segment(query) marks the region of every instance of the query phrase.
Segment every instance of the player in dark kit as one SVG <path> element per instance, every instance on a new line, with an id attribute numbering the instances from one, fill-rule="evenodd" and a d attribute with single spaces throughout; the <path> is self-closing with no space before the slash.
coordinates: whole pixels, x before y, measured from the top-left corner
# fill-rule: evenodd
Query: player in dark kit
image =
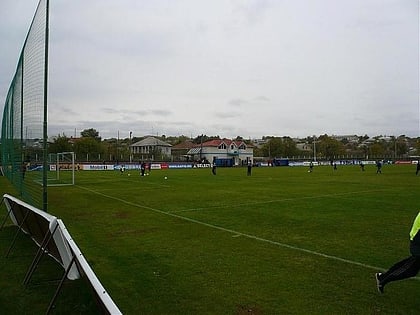
<path id="1" fill-rule="evenodd" d="M 420 269 L 420 232 L 419 234 L 420 226 L 420 211 L 415 219 L 409 235 L 410 235 L 410 252 L 411 256 L 395 264 L 387 271 L 383 273 L 376 273 L 377 288 L 380 293 L 384 293 L 384 286 L 388 283 L 394 281 L 405 279 L 416 276 Z"/>
<path id="2" fill-rule="evenodd" d="M 381 168 L 382 170 L 382 165 L 381 161 L 377 161 L 376 165 L 377 169 L 377 172 L 375 173 L 380 174 L 382 173 Z"/>
<path id="3" fill-rule="evenodd" d="M 217 164 L 213 163 L 212 168 L 212 174 L 215 175 L 216 175 L 216 165 Z"/>

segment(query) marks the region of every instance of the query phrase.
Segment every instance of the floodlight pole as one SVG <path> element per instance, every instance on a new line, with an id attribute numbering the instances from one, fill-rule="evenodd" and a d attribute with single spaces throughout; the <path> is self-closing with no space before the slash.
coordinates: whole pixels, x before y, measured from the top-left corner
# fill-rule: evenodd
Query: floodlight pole
<path id="1" fill-rule="evenodd" d="M 116 153 L 117 165 L 119 165 L 119 129 L 117 132 L 117 136 L 116 149 Z"/>
<path id="2" fill-rule="evenodd" d="M 132 139 L 131 141 L 132 137 L 132 133 L 130 130 L 129 137 L 129 143 L 130 141 L 129 146 L 129 160 L 131 164 L 132 161 L 132 154 L 131 149 Z"/>
<path id="3" fill-rule="evenodd" d="M 203 133 L 200 138 L 200 163 L 202 163 L 202 156 L 203 142 Z"/>

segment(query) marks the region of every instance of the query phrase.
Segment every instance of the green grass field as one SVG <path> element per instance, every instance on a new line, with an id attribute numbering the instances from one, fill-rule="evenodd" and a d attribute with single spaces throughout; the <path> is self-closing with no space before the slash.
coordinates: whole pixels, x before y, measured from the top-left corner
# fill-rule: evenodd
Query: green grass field
<path id="1" fill-rule="evenodd" d="M 385 165 L 382 174 L 376 174 L 375 166 L 366 166 L 364 173 L 356 166 L 339 166 L 337 172 L 326 166 L 316 167 L 311 174 L 303 167 L 254 168 L 251 176 L 246 176 L 246 168 L 218 168 L 216 177 L 207 169 L 152 171 L 150 176 L 142 177 L 132 171 L 130 176 L 110 171 L 81 171 L 77 173 L 75 186 L 49 188 L 49 212 L 62 219 L 102 283 L 124 314 L 419 314 L 420 282 L 417 278 L 388 284 L 383 295 L 377 293 L 374 274 L 408 255 L 408 234 L 413 220 L 419 210 L 420 177 L 415 177 L 415 166 Z M 20 237 L 9 258 L 1 257 L 0 308 L 8 313 L 35 314 L 44 312 L 56 287 L 44 279 L 51 279 L 46 270 L 52 270 L 60 276 L 61 270 L 46 259 L 41 264 L 37 282 L 24 289 L 21 283 L 34 253 L 34 245 L 24 237 Z M 56 313 L 92 313 L 95 308 L 83 283 L 68 281 L 57 301 Z M 0 232 L 0 251 L 8 248 L 15 229 L 8 226 Z M 0 193 L 13 192 L 4 177 L 0 177 Z"/>

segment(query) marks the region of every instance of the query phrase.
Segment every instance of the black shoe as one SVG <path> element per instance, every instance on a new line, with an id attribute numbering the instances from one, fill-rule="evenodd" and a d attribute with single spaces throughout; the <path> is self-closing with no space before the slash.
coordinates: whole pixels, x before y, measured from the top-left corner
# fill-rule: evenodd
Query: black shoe
<path id="1" fill-rule="evenodd" d="M 382 273 L 376 273 L 375 275 L 377 286 L 378 292 L 382 294 L 383 292 L 384 294 L 384 285 L 382 285 L 380 280 L 379 277 L 380 277 Z"/>

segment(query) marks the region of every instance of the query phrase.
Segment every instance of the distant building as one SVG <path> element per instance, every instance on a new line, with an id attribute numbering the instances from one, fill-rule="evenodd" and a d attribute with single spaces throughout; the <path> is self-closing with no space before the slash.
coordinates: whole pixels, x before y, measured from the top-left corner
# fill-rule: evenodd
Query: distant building
<path id="1" fill-rule="evenodd" d="M 301 142 L 303 143 L 296 143 L 296 148 L 301 151 L 308 152 L 312 152 L 313 150 L 313 145 L 305 142 Z"/>
<path id="2" fill-rule="evenodd" d="M 172 145 L 154 137 L 146 137 L 146 138 L 131 145 L 130 146 L 130 151 L 132 155 L 133 153 L 134 158 L 142 160 L 166 160 L 171 158 L 171 149 Z"/>
<path id="3" fill-rule="evenodd" d="M 355 143 L 359 142 L 359 136 L 355 135 L 332 135 L 331 138 L 337 140 L 337 141 L 341 141 L 346 140 L 351 143 Z"/>
<path id="4" fill-rule="evenodd" d="M 190 161 L 191 157 L 191 156 L 187 154 L 189 150 L 193 148 L 196 145 L 191 141 L 193 140 L 187 140 L 183 142 L 176 145 L 172 146 L 171 150 L 172 154 L 172 160 L 175 161 Z"/>
<path id="5" fill-rule="evenodd" d="M 260 148 L 266 144 L 268 143 L 267 138 L 263 139 L 252 139 L 252 142 L 255 147 Z"/>
<path id="6" fill-rule="evenodd" d="M 197 145 L 189 150 L 187 154 L 191 156 L 191 160 L 198 161 L 207 161 L 211 163 L 214 161 L 219 165 L 224 166 L 245 165 L 253 162 L 253 146 L 248 144 L 241 140 L 217 139 L 209 141 Z"/>

